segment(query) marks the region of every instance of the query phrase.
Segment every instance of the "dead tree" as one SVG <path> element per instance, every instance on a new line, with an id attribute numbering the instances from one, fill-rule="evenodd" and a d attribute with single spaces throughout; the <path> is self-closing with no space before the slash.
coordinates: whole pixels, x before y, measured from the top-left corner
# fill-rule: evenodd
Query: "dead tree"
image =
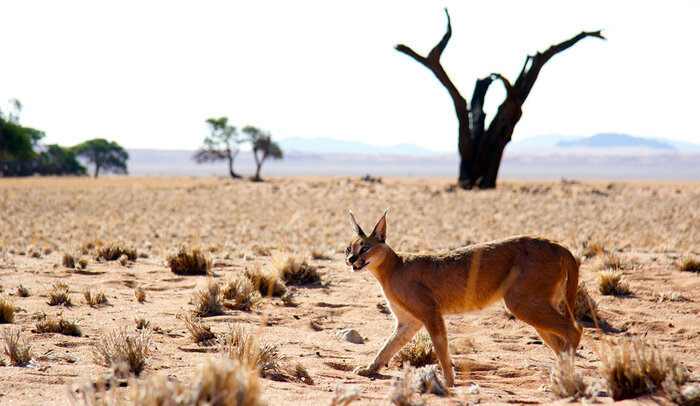
<path id="1" fill-rule="evenodd" d="M 458 181 L 460 186 L 466 189 L 477 188 L 486 189 L 495 188 L 497 175 L 505 146 L 510 141 L 515 126 L 522 116 L 522 106 L 530 92 L 544 64 L 557 54 L 569 48 L 582 39 L 590 36 L 605 39 L 600 31 L 590 32 L 583 32 L 564 42 L 551 46 L 545 51 L 532 56 L 528 55 L 521 71 L 514 84 L 498 73 L 493 73 L 482 79 L 477 79 L 471 101 L 469 105 L 449 78 L 440 62 L 440 58 L 452 34 L 449 14 L 446 8 L 447 18 L 447 31 L 440 42 L 431 50 L 426 58 L 420 55 L 404 44 L 396 45 L 396 50 L 408 55 L 432 71 L 449 93 L 453 101 L 458 121 L 458 147 L 461 160 Z M 483 108 L 485 97 L 489 87 L 494 80 L 500 80 L 506 91 L 506 96 L 489 126 L 485 128 L 485 115 Z"/>

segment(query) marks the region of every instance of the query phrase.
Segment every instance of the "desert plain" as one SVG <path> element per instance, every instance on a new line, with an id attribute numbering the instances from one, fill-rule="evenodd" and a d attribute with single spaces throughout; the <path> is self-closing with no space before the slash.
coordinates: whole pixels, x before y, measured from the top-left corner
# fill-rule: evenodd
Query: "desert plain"
<path id="1" fill-rule="evenodd" d="M 581 262 L 579 279 L 587 288 L 605 328 L 583 320 L 584 335 L 575 358 L 576 370 L 588 384 L 600 384 L 599 402 L 611 402 L 601 378 L 599 348 L 608 337 L 642 336 L 674 354 L 695 381 L 700 373 L 700 275 L 678 270 L 680 261 L 700 259 L 700 185 L 696 182 L 537 181 L 503 180 L 494 191 L 467 191 L 453 188 L 451 179 L 385 178 L 371 183 L 357 178 L 319 177 L 269 178 L 262 182 L 211 177 L 153 177 L 111 176 L 100 178 L 46 178 L 0 179 L 0 295 L 16 307 L 14 322 L 0 325 L 0 330 L 20 331 L 35 358 L 26 366 L 11 366 L 9 357 L 0 353 L 0 404 L 72 404 L 77 386 L 97 381 L 110 370 L 94 361 L 93 349 L 107 333 L 121 327 L 136 332 L 135 318 L 147 319 L 153 331 L 148 365 L 139 378 L 109 392 L 126 400 L 132 387 L 153 373 L 187 384 L 205 357 L 222 357 L 215 344 L 195 344 L 186 327 L 183 316 L 194 309 L 193 294 L 211 282 L 222 283 L 232 275 L 255 269 L 274 270 L 284 255 L 302 258 L 321 275 L 318 283 L 289 286 L 291 301 L 265 297 L 248 310 L 231 310 L 202 320 L 218 338 L 236 324 L 275 348 L 282 356 L 305 367 L 314 383 L 261 378 L 260 385 L 267 404 L 329 404 L 336 387 L 357 389 L 360 397 L 351 404 L 387 404 L 393 378 L 403 375 L 399 365 L 391 365 L 373 378 L 354 375 L 352 368 L 369 363 L 393 329 L 393 316 L 381 311 L 385 300 L 378 284 L 369 272 L 353 272 L 344 262 L 344 250 L 353 233 L 347 211 L 352 209 L 363 228 L 371 229 L 385 208 L 390 207 L 386 242 L 397 251 L 433 253 L 513 235 L 539 235 L 555 240 L 570 249 Z M 412 401 L 430 404 L 539 403 L 554 401 L 547 370 L 556 359 L 530 326 L 508 316 L 501 301 L 481 311 L 446 318 L 451 353 L 457 372 L 456 385 L 447 396 L 415 394 Z M 183 246 L 200 248 L 211 261 L 210 275 L 176 275 L 168 267 L 167 258 Z M 631 293 L 625 296 L 601 295 L 596 279 L 610 257 L 614 258 Z M 36 332 L 37 315 L 58 316 L 78 323 L 82 336 Z M 95 249 L 112 243 L 136 248 L 136 260 L 115 261 L 96 260 Z M 48 293 L 57 281 L 69 286 L 72 306 L 49 306 Z M 87 289 L 106 294 L 107 304 L 87 305 L 82 293 Z M 346 328 L 356 329 L 364 340 L 363 344 L 348 343 L 336 334 Z M 88 261 L 81 269 L 63 266 L 65 253 Z M 134 296 L 134 288 L 144 287 L 147 299 L 141 304 Z M 19 294 L 18 286 L 26 288 L 27 297 Z"/>

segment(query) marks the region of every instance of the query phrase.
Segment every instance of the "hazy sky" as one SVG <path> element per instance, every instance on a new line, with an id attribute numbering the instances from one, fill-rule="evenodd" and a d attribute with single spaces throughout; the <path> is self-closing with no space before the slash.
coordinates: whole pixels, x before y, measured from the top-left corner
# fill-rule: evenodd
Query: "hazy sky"
<path id="1" fill-rule="evenodd" d="M 293 136 L 330 137 L 387 145 L 405 142 L 443 151 L 456 150 L 456 121 L 450 97 L 430 71 L 392 48 L 402 42 L 424 55 L 440 40 L 446 28 L 445 5 L 452 16 L 453 37 L 442 57 L 444 67 L 464 96 L 470 98 L 476 79 L 498 71 L 514 82 L 527 55 L 569 38 L 583 30 L 602 30 L 608 41 L 587 38 L 547 63 L 524 107 L 524 115 L 514 132 L 514 140 L 541 134 L 592 135 L 599 132 L 622 132 L 645 137 L 665 137 L 700 142 L 698 126 L 700 83 L 696 77 L 700 69 L 700 2 L 696 1 L 477 1 L 198 1 L 0 1 L 0 33 L 2 56 L 0 63 L 0 106 L 5 109 L 10 98 L 18 98 L 24 106 L 21 123 L 46 131 L 46 142 L 68 146 L 94 137 L 108 138 L 130 148 L 196 149 L 207 132 L 205 118 L 226 115 L 235 126 L 253 125 L 270 130 L 277 139 Z M 492 117 L 504 94 L 497 82 L 487 95 L 487 113 Z"/>

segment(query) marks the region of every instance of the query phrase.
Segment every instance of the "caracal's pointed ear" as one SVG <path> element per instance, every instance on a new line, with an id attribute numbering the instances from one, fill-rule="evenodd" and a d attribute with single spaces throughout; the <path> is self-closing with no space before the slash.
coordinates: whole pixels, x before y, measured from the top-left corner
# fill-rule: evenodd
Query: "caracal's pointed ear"
<path id="1" fill-rule="evenodd" d="M 354 230 L 356 234 L 362 237 L 366 237 L 365 233 L 357 223 L 353 214 L 351 210 L 350 210 L 349 214 L 350 214 L 352 224 L 354 228 Z"/>
<path id="2" fill-rule="evenodd" d="M 389 209 L 388 207 L 382 215 L 382 216 L 378 222 L 375 226 L 371 234 L 370 233 L 370 238 L 375 238 L 381 242 L 384 242 L 386 238 L 386 221 L 385 217 Z"/>

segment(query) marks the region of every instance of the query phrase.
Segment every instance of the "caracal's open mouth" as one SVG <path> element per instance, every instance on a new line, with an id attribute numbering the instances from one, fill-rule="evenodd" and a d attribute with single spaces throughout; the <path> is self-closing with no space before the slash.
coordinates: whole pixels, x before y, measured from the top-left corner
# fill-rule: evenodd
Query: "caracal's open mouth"
<path id="1" fill-rule="evenodd" d="M 358 271 L 362 269 L 368 265 L 369 263 L 367 262 L 365 262 L 360 266 L 359 267 L 354 264 L 352 264 L 352 267 L 354 271 Z"/>

